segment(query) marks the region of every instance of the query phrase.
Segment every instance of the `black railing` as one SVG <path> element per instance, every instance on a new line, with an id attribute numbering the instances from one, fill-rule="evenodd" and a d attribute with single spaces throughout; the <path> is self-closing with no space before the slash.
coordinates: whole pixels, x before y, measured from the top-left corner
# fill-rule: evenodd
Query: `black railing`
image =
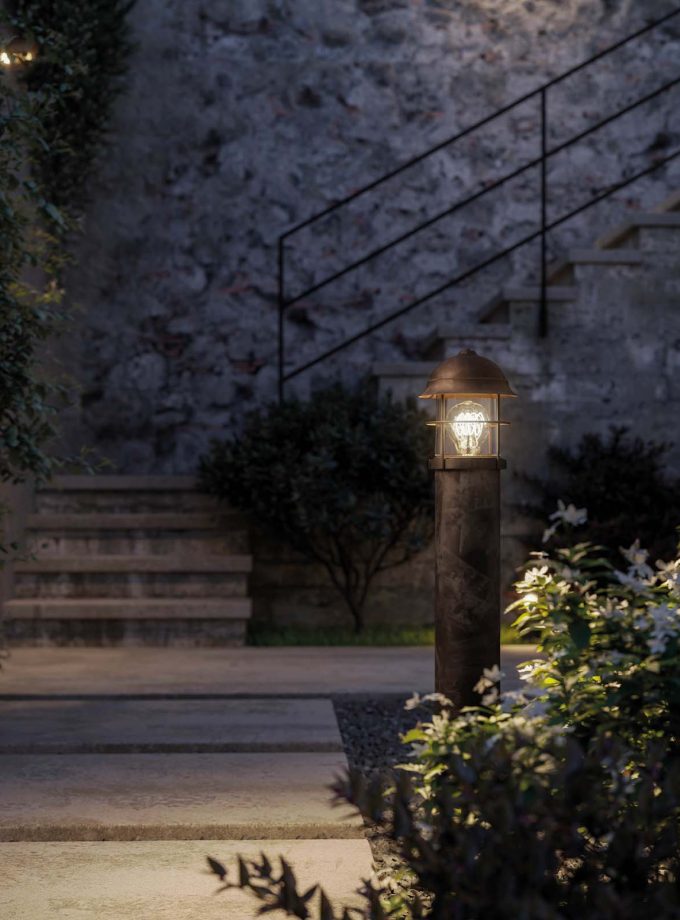
<path id="1" fill-rule="evenodd" d="M 283 397 L 286 382 L 476 274 L 533 241 L 540 240 L 540 306 L 538 322 L 539 334 L 543 336 L 547 333 L 548 234 L 557 227 L 627 186 L 660 168 L 680 156 L 680 148 L 661 158 L 657 157 L 653 164 L 611 185 L 604 191 L 592 197 L 584 204 L 551 221 L 548 217 L 549 192 L 548 163 L 551 158 L 630 112 L 667 92 L 680 83 L 680 75 L 561 143 L 550 148 L 548 131 L 549 125 L 548 90 L 651 31 L 659 28 L 680 14 L 679 8 L 656 20 L 493 113 L 432 147 L 286 231 L 278 238 L 278 377 L 279 399 Z M 401 243 L 450 216 L 530 170 L 539 167 L 540 223 L 539 229 L 459 274 L 312 359 L 287 372 L 285 368 L 285 313 L 288 308 L 314 294 Z M 419 163 L 466 137 L 527 102 L 538 98 L 540 106 L 539 155 L 463 199 L 376 248 L 291 297 L 286 297 L 286 241 L 296 234 L 342 208 Z"/>

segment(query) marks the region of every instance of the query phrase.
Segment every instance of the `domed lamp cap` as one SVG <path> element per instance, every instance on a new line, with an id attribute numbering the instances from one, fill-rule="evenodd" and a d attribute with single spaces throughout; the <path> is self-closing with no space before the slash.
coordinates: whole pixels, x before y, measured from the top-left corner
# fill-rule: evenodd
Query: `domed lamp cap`
<path id="1" fill-rule="evenodd" d="M 419 397 L 424 399 L 442 396 L 451 397 L 466 395 L 483 397 L 487 396 L 516 397 L 500 367 L 492 361 L 479 355 L 471 349 L 464 349 L 459 354 L 444 361 L 435 368 L 430 377 L 426 389 Z"/>

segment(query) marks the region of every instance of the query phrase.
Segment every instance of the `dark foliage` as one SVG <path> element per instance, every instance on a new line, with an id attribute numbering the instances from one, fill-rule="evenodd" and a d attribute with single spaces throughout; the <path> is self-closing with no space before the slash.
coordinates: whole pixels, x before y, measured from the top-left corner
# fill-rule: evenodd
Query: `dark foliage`
<path id="1" fill-rule="evenodd" d="M 401 404 L 377 396 L 367 380 L 351 391 L 337 385 L 316 392 L 308 402 L 289 401 L 249 415 L 241 435 L 230 440 L 213 442 L 209 454 L 201 460 L 200 478 L 203 488 L 251 514 L 255 520 L 269 526 L 299 552 L 323 565 L 348 606 L 358 631 L 364 625 L 364 611 L 370 585 L 377 572 L 405 561 L 429 542 L 432 529 L 432 481 L 427 466 L 430 444 L 424 416 L 415 403 Z"/>
<path id="2" fill-rule="evenodd" d="M 17 482 L 32 474 L 39 480 L 49 478 L 57 464 L 52 449 L 57 414 L 67 402 L 66 388 L 45 372 L 42 357 L 48 342 L 61 331 L 65 320 L 60 279 L 66 259 L 65 239 L 74 228 L 84 194 L 85 180 L 102 137 L 119 84 L 114 79 L 120 73 L 129 50 L 125 20 L 129 4 L 113 0 L 13 0 L 0 10 L 0 22 L 13 66 L 0 68 L 0 479 Z M 16 40 L 36 48 L 31 60 L 18 57 L 11 50 Z"/>
<path id="3" fill-rule="evenodd" d="M 671 445 L 631 437 L 626 428 L 612 428 L 606 440 L 595 434 L 585 435 L 574 451 L 552 447 L 549 458 L 556 475 L 548 481 L 535 483 L 541 493 L 540 517 L 546 518 L 554 511 L 558 499 L 588 509 L 588 522 L 577 530 L 579 539 L 604 546 L 612 556 L 618 556 L 618 547 L 631 545 L 636 538 L 649 550 L 652 559 L 672 557 L 677 541 L 677 528 L 680 523 L 680 481 L 669 477 L 664 470 L 664 459 Z"/>
<path id="4" fill-rule="evenodd" d="M 133 4 L 130 0 L 12 0 L 10 5 L 12 25 L 18 34 L 32 37 L 38 46 L 38 55 L 33 65 L 25 70 L 24 82 L 30 92 L 43 94 L 55 100 L 43 118 L 43 133 L 47 147 L 34 172 L 34 177 L 50 201 L 63 210 L 72 212 L 83 205 L 86 179 L 103 139 L 115 100 L 123 85 L 121 79 L 131 48 L 126 17 Z"/>

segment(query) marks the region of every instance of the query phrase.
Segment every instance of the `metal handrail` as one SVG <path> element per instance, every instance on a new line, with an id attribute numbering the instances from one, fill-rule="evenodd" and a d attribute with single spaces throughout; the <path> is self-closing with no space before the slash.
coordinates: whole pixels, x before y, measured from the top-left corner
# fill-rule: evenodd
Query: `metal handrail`
<path id="1" fill-rule="evenodd" d="M 656 162 L 650 167 L 612 186 L 583 205 L 554 221 L 548 223 L 547 214 L 548 191 L 547 166 L 549 159 L 640 106 L 670 90 L 680 82 L 680 76 L 670 81 L 554 147 L 548 148 L 548 118 L 547 95 L 549 89 L 645 34 L 663 25 L 680 13 L 680 7 L 640 29 L 482 119 L 416 156 L 375 180 L 285 231 L 278 239 L 279 375 L 279 399 L 283 398 L 285 382 L 393 321 L 532 241 L 541 238 L 541 307 L 539 317 L 539 333 L 544 336 L 547 331 L 547 234 L 554 228 L 603 200 L 618 190 L 661 167 L 680 155 L 680 150 Z M 322 289 L 390 249 L 489 193 L 536 166 L 540 166 L 541 218 L 539 230 L 447 282 L 311 360 L 289 372 L 285 373 L 284 317 L 287 308 Z M 285 288 L 285 243 L 290 237 L 376 188 L 382 184 L 528 101 L 538 97 L 540 102 L 540 155 L 481 189 L 307 288 L 293 297 L 287 299 Z"/>

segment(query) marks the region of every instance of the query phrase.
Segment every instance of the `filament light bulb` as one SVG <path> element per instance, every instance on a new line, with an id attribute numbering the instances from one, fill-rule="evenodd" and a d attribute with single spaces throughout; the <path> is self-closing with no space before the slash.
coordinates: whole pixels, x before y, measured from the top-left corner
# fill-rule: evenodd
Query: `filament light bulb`
<path id="1" fill-rule="evenodd" d="M 480 454 L 480 442 L 485 432 L 488 415 L 480 404 L 468 400 L 454 406 L 449 415 L 449 426 L 458 451 L 462 456 L 474 456 Z"/>

